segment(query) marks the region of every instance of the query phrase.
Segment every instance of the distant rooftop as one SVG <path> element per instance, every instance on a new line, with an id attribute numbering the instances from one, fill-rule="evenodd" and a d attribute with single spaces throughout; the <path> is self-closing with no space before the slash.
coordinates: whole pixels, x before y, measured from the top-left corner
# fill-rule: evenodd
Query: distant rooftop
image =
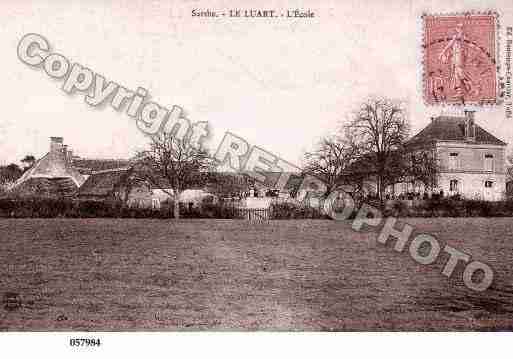
<path id="1" fill-rule="evenodd" d="M 130 160 L 122 159 L 100 159 L 82 158 L 74 156 L 72 160 L 72 166 L 76 169 L 83 174 L 90 174 L 96 172 L 115 169 L 128 167 L 132 164 Z"/>

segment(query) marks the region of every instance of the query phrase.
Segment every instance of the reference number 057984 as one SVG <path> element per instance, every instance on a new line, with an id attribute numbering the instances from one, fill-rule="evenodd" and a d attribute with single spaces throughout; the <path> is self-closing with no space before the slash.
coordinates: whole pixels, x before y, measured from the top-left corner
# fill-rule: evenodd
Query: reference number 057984
<path id="1" fill-rule="evenodd" d="M 101 342 L 99 338 L 71 338 L 69 341 L 70 346 L 75 347 L 95 347 L 95 346 L 99 347 L 101 344 Z"/>

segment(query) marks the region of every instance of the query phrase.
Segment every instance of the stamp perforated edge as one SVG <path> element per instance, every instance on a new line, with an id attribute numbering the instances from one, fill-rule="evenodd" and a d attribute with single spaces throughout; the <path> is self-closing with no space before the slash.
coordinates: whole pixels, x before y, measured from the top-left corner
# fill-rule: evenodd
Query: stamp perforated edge
<path id="1" fill-rule="evenodd" d="M 501 69 L 500 48 L 501 39 L 500 26 L 500 13 L 496 10 L 476 11 L 470 10 L 472 11 L 440 13 L 439 12 L 433 13 L 423 12 L 421 15 L 421 20 L 422 26 L 421 30 L 422 34 L 421 47 L 422 84 L 422 98 L 425 106 L 453 106 L 457 107 L 470 106 L 494 106 L 502 104 L 503 100 L 501 85 L 502 85 L 500 73 Z M 427 75 L 425 70 L 426 48 L 426 33 L 425 29 L 426 23 L 426 17 L 431 16 L 474 16 L 477 15 L 493 15 L 495 19 L 495 28 L 496 32 L 495 41 L 495 55 L 496 87 L 496 96 L 495 100 L 481 101 L 478 102 L 474 101 L 463 103 L 429 103 L 426 97 Z"/>

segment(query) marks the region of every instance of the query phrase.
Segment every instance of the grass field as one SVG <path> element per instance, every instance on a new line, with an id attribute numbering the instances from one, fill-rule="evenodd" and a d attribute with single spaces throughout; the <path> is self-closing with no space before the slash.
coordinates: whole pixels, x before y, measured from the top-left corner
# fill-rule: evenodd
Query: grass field
<path id="1" fill-rule="evenodd" d="M 272 221 L 268 224 L 255 224 L 240 220 L 183 220 L 179 221 L 135 219 L 34 219 L 0 220 L 0 295 L 10 292 L 19 293 L 22 306 L 11 310 L 0 308 L 0 330 L 513 330 L 513 218 L 438 218 L 433 219 L 406 219 L 420 232 L 434 234 L 440 241 L 451 245 L 492 266 L 495 271 L 495 279 L 491 288 L 481 293 L 473 292 L 462 285 L 460 269 L 450 280 L 440 273 L 447 257 L 443 256 L 433 265 L 423 266 L 413 261 L 406 252 L 396 253 L 390 243 L 385 246 L 375 241 L 376 233 L 368 230 L 360 234 L 352 231 L 348 222 L 304 220 L 294 221 Z"/>

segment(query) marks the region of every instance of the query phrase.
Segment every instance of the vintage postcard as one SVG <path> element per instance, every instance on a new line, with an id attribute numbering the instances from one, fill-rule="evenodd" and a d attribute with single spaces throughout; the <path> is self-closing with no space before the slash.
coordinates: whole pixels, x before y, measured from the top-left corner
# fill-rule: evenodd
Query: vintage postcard
<path id="1" fill-rule="evenodd" d="M 139 344 L 144 332 L 329 332 L 509 332 L 513 330 L 513 152 L 512 76 L 513 10 L 512 0 L 460 1 L 429 0 L 265 1 L 173 1 L 117 0 L 101 1 L 5 0 L 0 2 L 2 106 L 0 125 L 0 341 L 11 333 L 48 333 L 70 352 L 108 350 L 116 338 L 102 333 L 130 332 L 126 345 Z M 190 351 L 209 346 L 189 344 Z"/>

